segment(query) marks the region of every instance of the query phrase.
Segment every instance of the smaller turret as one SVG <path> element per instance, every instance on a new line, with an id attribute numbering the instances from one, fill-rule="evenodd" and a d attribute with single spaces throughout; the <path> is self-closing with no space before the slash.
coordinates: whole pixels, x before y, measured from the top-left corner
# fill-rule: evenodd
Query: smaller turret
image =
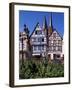
<path id="1" fill-rule="evenodd" d="M 27 28 L 26 24 L 24 24 L 24 29 L 23 30 L 25 31 L 21 32 L 20 31 L 19 40 L 20 49 L 19 47 L 20 53 L 20 59 L 22 59 L 22 61 L 28 59 L 30 59 L 31 55 L 30 50 L 30 44 L 29 33 L 28 26 Z"/>
<path id="2" fill-rule="evenodd" d="M 29 31 L 27 26 L 26 25 L 25 23 L 24 26 L 24 32 L 25 32 L 28 37 L 29 35 Z"/>

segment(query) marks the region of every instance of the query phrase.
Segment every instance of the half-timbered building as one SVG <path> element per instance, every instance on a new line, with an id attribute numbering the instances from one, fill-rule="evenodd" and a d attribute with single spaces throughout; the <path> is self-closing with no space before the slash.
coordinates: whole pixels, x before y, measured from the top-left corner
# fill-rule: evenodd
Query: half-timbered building
<path id="1" fill-rule="evenodd" d="M 48 51 L 48 57 L 52 59 L 60 59 L 62 57 L 63 53 L 62 52 L 62 48 L 63 40 L 59 33 L 55 30 L 54 30 L 49 38 L 49 42 Z"/>
<path id="2" fill-rule="evenodd" d="M 21 61 L 22 59 L 25 60 L 31 58 L 31 52 L 30 47 L 31 49 L 30 45 L 29 32 L 28 27 L 27 29 L 26 25 L 24 25 L 24 31 L 19 33 L 19 57 Z"/>
<path id="3" fill-rule="evenodd" d="M 20 45 L 20 53 L 23 53 L 21 52 L 25 53 L 23 55 L 25 59 L 27 54 L 27 57 L 31 57 L 31 55 L 35 57 L 47 57 L 47 58 L 52 60 L 55 59 L 61 59 L 63 56 L 63 39 L 59 33 L 56 29 L 54 29 L 52 21 L 52 15 L 51 13 L 50 22 L 49 20 L 49 25 L 47 25 L 46 17 L 44 17 L 44 19 L 42 27 L 40 26 L 39 22 L 37 23 L 33 31 L 29 37 L 29 34 L 27 30 L 24 30 L 24 32 L 20 33 L 20 40 L 18 41 L 20 41 L 19 45 L 20 43 L 19 47 Z M 20 57 L 22 57 L 21 54 L 20 55 Z"/>
<path id="4" fill-rule="evenodd" d="M 46 53 L 47 44 L 46 37 L 44 30 L 43 31 L 39 24 L 38 22 L 35 28 L 30 37 L 30 41 L 32 48 L 32 56 L 37 56 L 42 57 L 40 56 L 44 57 Z"/>

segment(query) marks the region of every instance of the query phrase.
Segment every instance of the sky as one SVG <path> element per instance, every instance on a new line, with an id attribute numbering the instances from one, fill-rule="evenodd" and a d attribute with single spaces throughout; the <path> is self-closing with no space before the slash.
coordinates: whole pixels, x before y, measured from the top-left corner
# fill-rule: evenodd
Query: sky
<path id="1" fill-rule="evenodd" d="M 19 31 L 22 32 L 24 27 L 24 24 L 26 24 L 30 32 L 30 35 L 34 29 L 34 28 L 36 25 L 38 21 L 39 23 L 41 27 L 41 29 L 43 24 L 44 18 L 45 15 L 47 22 L 48 27 L 49 26 L 50 16 L 51 16 L 51 12 L 47 12 L 35 11 L 28 11 L 20 10 L 19 13 Z M 64 30 L 64 13 L 58 12 L 52 12 L 52 21 L 53 27 L 59 32 L 57 33 L 61 33 L 60 34 L 63 38 Z"/>

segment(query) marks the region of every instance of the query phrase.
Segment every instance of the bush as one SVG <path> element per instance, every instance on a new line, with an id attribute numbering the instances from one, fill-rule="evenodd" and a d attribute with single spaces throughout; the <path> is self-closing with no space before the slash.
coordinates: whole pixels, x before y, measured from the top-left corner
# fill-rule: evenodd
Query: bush
<path id="1" fill-rule="evenodd" d="M 52 63 L 48 63 L 48 61 L 41 61 L 31 60 L 27 60 L 27 62 L 26 60 L 22 66 L 21 64 L 21 60 L 20 63 L 19 76 L 20 79 L 24 79 L 37 78 L 47 78 L 50 77 L 48 78 L 53 77 L 63 77 L 64 75 L 64 65 L 62 64 L 56 63 L 58 64 Z"/>

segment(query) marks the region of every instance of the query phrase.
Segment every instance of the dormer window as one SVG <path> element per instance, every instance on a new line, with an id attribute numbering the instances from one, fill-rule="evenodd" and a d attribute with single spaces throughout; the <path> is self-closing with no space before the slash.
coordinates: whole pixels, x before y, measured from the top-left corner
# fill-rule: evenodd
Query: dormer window
<path id="1" fill-rule="evenodd" d="M 35 34 L 37 34 L 37 31 L 35 31 Z"/>
<path id="2" fill-rule="evenodd" d="M 42 31 L 38 31 L 39 36 L 41 33 L 42 35 Z"/>
<path id="3" fill-rule="evenodd" d="M 38 31 L 40 30 L 36 31 L 35 30 L 35 34 L 39 35 L 42 34 L 42 31 Z"/>

